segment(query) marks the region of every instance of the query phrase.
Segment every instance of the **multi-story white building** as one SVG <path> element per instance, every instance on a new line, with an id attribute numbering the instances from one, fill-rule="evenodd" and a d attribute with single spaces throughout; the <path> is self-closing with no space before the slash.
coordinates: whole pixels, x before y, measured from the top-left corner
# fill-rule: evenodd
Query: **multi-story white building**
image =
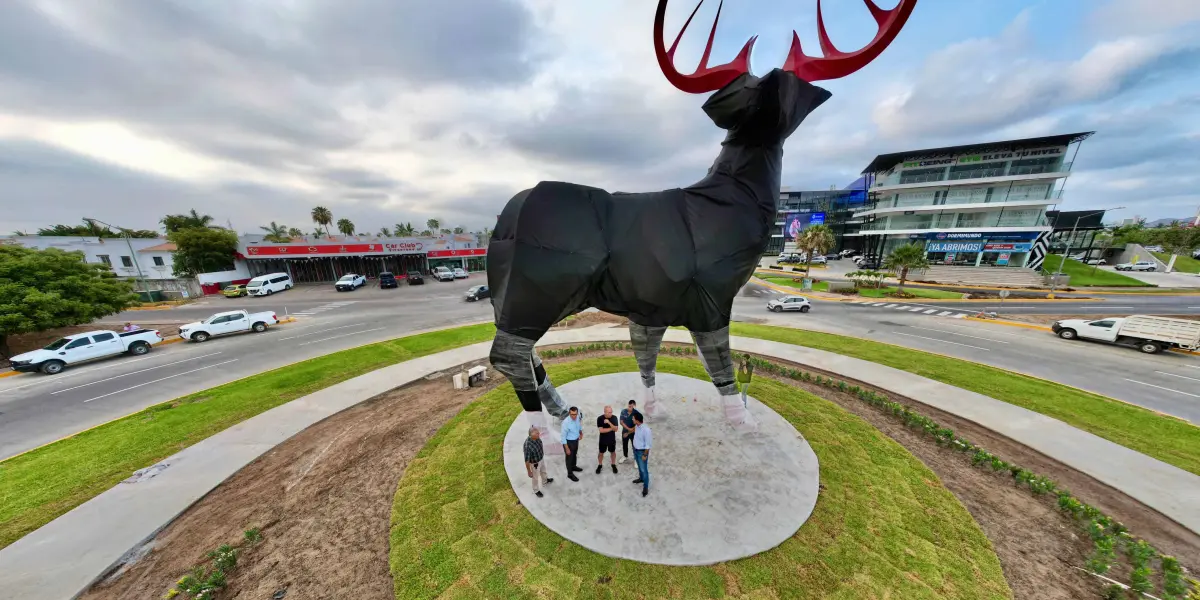
<path id="1" fill-rule="evenodd" d="M 864 237 L 866 251 L 882 258 L 902 244 L 923 243 L 931 263 L 942 265 L 1040 268 L 1046 253 L 1046 237 L 1053 228 L 1046 218 L 1047 208 L 1062 202 L 1062 188 L 1080 144 L 1094 132 L 1082 132 L 1054 136 L 908 151 L 877 156 L 862 173 L 868 178 L 869 203 L 856 210 L 853 218 L 865 220 L 858 233 L 850 234 Z"/>
<path id="2" fill-rule="evenodd" d="M 174 280 L 172 252 L 176 247 L 164 238 L 108 238 L 89 236 L 0 236 L 0 243 L 18 244 L 25 247 L 41 249 L 56 248 L 66 251 L 82 251 L 86 262 L 106 265 L 117 276 L 129 278 L 142 278 L 148 280 Z"/>

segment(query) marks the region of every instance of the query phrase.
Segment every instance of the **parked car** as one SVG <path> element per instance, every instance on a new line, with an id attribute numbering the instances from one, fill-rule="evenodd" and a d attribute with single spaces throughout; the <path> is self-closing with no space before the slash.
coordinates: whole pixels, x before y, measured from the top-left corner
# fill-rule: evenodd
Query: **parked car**
<path id="1" fill-rule="evenodd" d="M 381 289 L 392 288 L 398 288 L 398 281 L 393 273 L 384 271 L 379 274 L 379 286 Z"/>
<path id="2" fill-rule="evenodd" d="M 803 255 L 796 253 L 785 253 L 778 256 L 778 261 L 780 264 L 789 263 L 796 263 L 803 262 Z"/>
<path id="3" fill-rule="evenodd" d="M 860 253 L 856 250 L 846 249 L 841 250 L 838 254 L 843 257 L 852 257 Z"/>
<path id="4" fill-rule="evenodd" d="M 346 291 L 352 291 L 360 287 L 365 286 L 366 282 L 365 276 L 357 274 L 345 274 L 335 284 L 335 288 L 337 292 Z"/>
<path id="5" fill-rule="evenodd" d="M 767 303 L 767 308 L 773 312 L 796 311 L 807 313 L 811 308 L 811 302 L 806 298 L 801 296 L 791 295 L 779 297 L 771 300 Z"/>
<path id="6" fill-rule="evenodd" d="M 422 274 L 419 271 L 413 270 L 407 272 L 406 277 L 409 285 L 423 285 L 424 281 Z"/>
<path id="7" fill-rule="evenodd" d="M 1156 316 L 1135 315 L 1130 317 L 1093 320 L 1074 319 L 1057 321 L 1052 326 L 1052 331 L 1064 339 L 1088 339 L 1135 347 L 1147 354 L 1153 354 L 1168 348 L 1179 348 L 1189 350 L 1200 350 L 1200 321 Z"/>
<path id="8" fill-rule="evenodd" d="M 248 293 L 246 288 L 246 284 L 234 284 L 225 287 L 222 291 L 223 295 L 228 298 L 234 298 L 247 296 Z"/>
<path id="9" fill-rule="evenodd" d="M 1101 258 L 1092 258 L 1086 260 L 1086 264 L 1091 265 L 1106 265 L 1107 263 L 1105 259 Z"/>
<path id="10" fill-rule="evenodd" d="M 488 286 L 484 285 L 477 285 L 468 289 L 465 295 L 465 300 L 472 302 L 483 299 L 490 298 L 490 290 Z"/>
<path id="11" fill-rule="evenodd" d="M 816 265 L 823 265 L 827 264 L 827 260 L 825 256 L 820 255 L 812 256 L 811 264 Z"/>
<path id="12" fill-rule="evenodd" d="M 1140 261 L 1133 263 L 1124 263 L 1116 265 L 1115 269 L 1118 271 L 1156 271 L 1157 267 L 1156 262 L 1146 261 Z"/>
<path id="13" fill-rule="evenodd" d="M 872 258 L 868 258 L 870 259 L 865 259 L 857 263 L 858 268 L 861 270 L 878 270 L 882 268 L 882 263 L 878 259 Z"/>
<path id="14" fill-rule="evenodd" d="M 267 296 L 277 292 L 288 290 L 293 287 L 293 283 L 290 277 L 287 273 L 274 273 L 253 278 L 245 285 L 249 296 Z"/>
<path id="15" fill-rule="evenodd" d="M 244 310 L 218 313 L 202 321 L 190 323 L 180 326 L 179 335 L 182 339 L 197 342 L 203 342 L 214 336 L 251 331 L 258 333 L 265 331 L 269 326 L 278 324 L 278 320 L 275 312 L 269 311 L 250 313 Z"/>
<path id="16" fill-rule="evenodd" d="M 455 278 L 458 279 L 464 278 L 468 278 L 468 273 L 464 269 L 460 268 L 456 268 L 452 271 Z"/>
<path id="17" fill-rule="evenodd" d="M 10 364 L 14 370 L 22 372 L 40 371 L 45 374 L 51 375 L 59 373 L 67 366 L 123 354 L 144 355 L 148 353 L 153 345 L 161 342 L 162 338 L 157 330 L 141 330 L 119 333 L 112 331 L 102 330 L 71 335 L 59 339 L 41 349 L 16 355 L 10 359 Z"/>
<path id="18" fill-rule="evenodd" d="M 1145 249 L 1150 252 L 1164 252 L 1163 246 L 1155 245 L 1153 246 L 1145 246 Z"/>
<path id="19" fill-rule="evenodd" d="M 446 281 L 454 281 L 455 278 L 453 273 L 448 267 L 440 266 L 434 269 L 433 275 L 439 282 Z"/>
<path id="20" fill-rule="evenodd" d="M 831 254 L 827 254 L 823 257 L 827 260 L 841 260 L 843 257 L 843 255 L 839 253 L 833 253 Z"/>

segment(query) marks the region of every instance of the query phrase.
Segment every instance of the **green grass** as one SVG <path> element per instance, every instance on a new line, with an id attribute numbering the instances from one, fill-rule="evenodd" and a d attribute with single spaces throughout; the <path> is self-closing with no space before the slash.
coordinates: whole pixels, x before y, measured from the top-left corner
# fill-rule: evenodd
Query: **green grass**
<path id="1" fill-rule="evenodd" d="M 437 352 L 492 339 L 495 329 L 490 323 L 411 336 L 323 356 L 233 382 L 155 406 L 13 458 L 0 462 L 0 549 L 120 482 L 138 469 L 143 468 L 246 419 L 294 399 L 379 368 Z"/>
<path id="2" fill-rule="evenodd" d="M 738 323 L 731 323 L 732 335 L 763 339 L 819 349 L 878 363 L 981 394 L 1049 416 L 1113 442 L 1137 451 L 1200 476 L 1200 427 L 1132 405 L 1063 385 L 980 364 L 873 341 L 811 331 Z"/>
<path id="3" fill-rule="evenodd" d="M 1187 255 L 1179 255 L 1176 260 L 1172 270 L 1186 273 L 1200 273 L 1200 261 Z M 1169 264 L 1171 255 L 1167 253 L 1153 252 L 1151 253 L 1165 264 Z"/>
<path id="4" fill-rule="evenodd" d="M 1156 287 L 1151 284 L 1114 272 L 1103 270 L 1066 257 L 1062 270 L 1063 274 L 1070 276 L 1069 287 Z M 1049 273 L 1057 273 L 1060 263 L 1065 259 L 1060 255 L 1051 255 L 1046 258 L 1042 269 Z"/>
<path id="5" fill-rule="evenodd" d="M 587 550 L 546 529 L 517 502 L 501 458 L 503 437 L 520 409 L 508 383 L 482 396 L 443 427 L 408 466 L 395 496 L 390 539 L 390 562 L 397 598 L 722 598 L 835 598 L 972 599 L 1011 598 L 1011 594 L 989 542 L 966 510 L 923 463 L 869 424 L 828 401 L 776 381 L 756 380 L 755 396 L 800 429 L 820 459 L 822 490 L 813 514 L 794 536 L 769 552 L 709 567 L 666 567 L 610 558 Z M 605 373 L 637 371 L 633 357 L 586 360 L 549 367 L 556 384 Z M 658 370 L 708 380 L 702 366 L 694 360 L 659 356 Z"/>
<path id="6" fill-rule="evenodd" d="M 905 291 L 917 298 L 936 299 L 961 299 L 964 293 L 935 289 L 906 287 Z M 896 286 L 886 286 L 879 288 L 867 288 L 858 290 L 858 295 L 862 297 L 875 298 L 885 298 L 887 293 L 893 293 L 897 291 Z M 790 278 L 771 275 L 759 276 L 766 281 L 778 285 L 802 289 L 802 283 L 794 281 Z M 828 282 L 821 281 L 813 284 L 813 291 L 828 291 Z"/>

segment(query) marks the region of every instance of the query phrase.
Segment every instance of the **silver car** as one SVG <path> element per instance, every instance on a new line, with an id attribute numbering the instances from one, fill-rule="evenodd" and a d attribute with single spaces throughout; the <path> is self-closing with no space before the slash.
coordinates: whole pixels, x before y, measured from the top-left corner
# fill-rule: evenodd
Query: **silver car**
<path id="1" fill-rule="evenodd" d="M 801 296 L 789 295 L 780 297 L 770 300 L 767 304 L 767 308 L 773 312 L 796 311 L 807 313 L 811 308 L 811 302 L 806 298 Z"/>
<path id="2" fill-rule="evenodd" d="M 1124 263 L 1116 265 L 1115 268 L 1118 271 L 1156 271 L 1157 267 L 1156 263 L 1148 261 L 1140 261 L 1133 263 Z"/>

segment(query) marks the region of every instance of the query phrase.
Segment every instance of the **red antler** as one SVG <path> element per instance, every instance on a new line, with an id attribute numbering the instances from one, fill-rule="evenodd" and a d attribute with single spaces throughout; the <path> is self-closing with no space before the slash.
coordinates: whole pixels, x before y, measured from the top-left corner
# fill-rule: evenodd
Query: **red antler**
<path id="1" fill-rule="evenodd" d="M 844 53 L 834 47 L 824 26 L 820 4 L 818 0 L 818 36 L 824 57 L 809 57 L 803 53 L 798 36 L 793 31 L 793 42 L 783 69 L 791 71 L 807 82 L 839 78 L 857 71 L 879 56 L 896 37 L 915 7 L 916 0 L 901 0 L 895 8 L 888 10 L 881 9 L 871 0 L 863 0 L 880 27 L 875 38 L 863 48 L 854 52 Z M 654 27 L 656 57 L 666 78 L 677 88 L 687 93 L 703 93 L 718 90 L 749 70 L 749 57 L 758 36 L 752 37 L 732 61 L 715 67 L 707 66 L 723 4 L 722 0 L 698 68 L 690 75 L 681 74 L 673 64 L 674 55 L 681 38 L 702 4 L 701 0 L 686 22 L 669 50 L 664 48 L 663 33 L 667 0 L 659 0 Z"/>

